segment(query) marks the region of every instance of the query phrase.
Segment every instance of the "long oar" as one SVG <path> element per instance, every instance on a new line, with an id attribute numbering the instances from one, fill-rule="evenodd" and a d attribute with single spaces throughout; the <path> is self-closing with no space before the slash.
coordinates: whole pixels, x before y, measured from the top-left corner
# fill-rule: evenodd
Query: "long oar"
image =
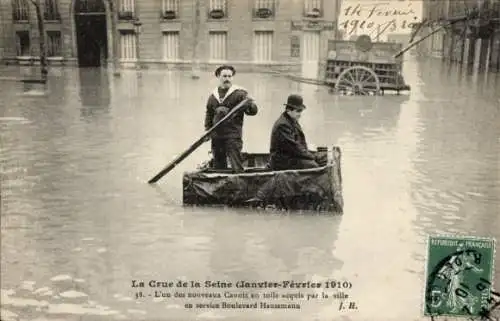
<path id="1" fill-rule="evenodd" d="M 209 129 L 195 142 L 185 151 L 181 155 L 177 157 L 171 162 L 154 177 L 147 182 L 150 184 L 155 183 L 174 168 L 178 164 L 205 142 L 207 137 L 216 129 L 227 120 L 242 109 L 245 104 L 249 101 L 249 98 L 245 99 L 232 109 L 231 109 L 229 113 Z"/>

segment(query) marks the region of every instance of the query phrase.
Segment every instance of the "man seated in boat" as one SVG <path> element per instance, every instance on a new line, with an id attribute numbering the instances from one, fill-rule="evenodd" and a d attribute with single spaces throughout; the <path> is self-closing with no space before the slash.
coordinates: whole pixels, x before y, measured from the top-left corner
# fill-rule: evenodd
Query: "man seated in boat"
<path id="1" fill-rule="evenodd" d="M 302 112 L 307 108 L 303 103 L 303 98 L 299 95 L 292 95 L 288 97 L 285 110 L 280 116 L 275 123 L 272 130 L 270 148 L 270 161 L 269 165 L 272 170 L 303 169 L 322 166 L 326 163 L 324 157 L 318 158 L 309 151 L 303 131 L 298 121 Z"/>
<path id="2" fill-rule="evenodd" d="M 243 171 L 243 162 L 241 152 L 243 146 L 242 139 L 242 131 L 244 114 L 252 116 L 257 114 L 259 108 L 251 99 L 244 110 L 244 113 L 238 113 L 217 128 L 213 133 L 211 137 L 211 144 L 213 159 L 213 167 L 217 169 L 227 169 L 227 157 L 229 159 L 233 172 L 239 172 Z M 209 97 L 207 102 L 205 118 L 205 130 L 209 129 L 225 116 L 231 109 L 235 107 L 248 96 L 247 90 L 231 83 L 235 72 L 234 66 L 224 65 L 219 67 L 215 71 L 215 76 L 219 79 L 220 84 Z"/>

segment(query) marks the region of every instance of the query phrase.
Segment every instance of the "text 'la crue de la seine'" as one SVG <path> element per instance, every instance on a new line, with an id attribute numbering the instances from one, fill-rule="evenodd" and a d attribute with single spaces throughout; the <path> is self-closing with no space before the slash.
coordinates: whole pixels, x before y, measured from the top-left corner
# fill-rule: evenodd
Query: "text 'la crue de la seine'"
<path id="1" fill-rule="evenodd" d="M 234 309 L 302 309 L 299 301 L 324 300 L 340 300 L 338 310 L 357 310 L 357 304 L 353 301 L 345 302 L 350 296 L 344 290 L 352 289 L 352 283 L 348 281 L 331 280 L 320 282 L 313 282 L 309 281 L 299 282 L 291 280 L 273 281 L 247 281 L 241 280 L 236 282 L 224 281 L 207 281 L 164 280 L 160 281 L 156 280 L 132 280 L 131 287 L 135 289 L 135 299 L 141 299 L 149 297 L 167 299 L 180 299 L 195 300 L 200 299 L 217 300 L 208 302 L 185 302 L 185 308 Z M 285 304 L 278 300 L 286 300 Z M 152 291 L 147 291 L 148 287 Z"/>
<path id="2" fill-rule="evenodd" d="M 132 280 L 132 288 L 143 288 L 147 287 L 152 288 L 201 288 L 253 288 L 298 289 L 324 288 L 328 289 L 341 288 L 348 289 L 352 287 L 351 283 L 347 281 L 337 281 L 313 282 L 309 281 L 305 282 L 298 282 L 289 280 L 279 281 L 262 281 L 254 282 L 241 280 L 236 282 L 214 281 L 207 280 L 203 282 L 195 281 L 165 281 L 151 280 L 147 281 L 137 280 Z"/>

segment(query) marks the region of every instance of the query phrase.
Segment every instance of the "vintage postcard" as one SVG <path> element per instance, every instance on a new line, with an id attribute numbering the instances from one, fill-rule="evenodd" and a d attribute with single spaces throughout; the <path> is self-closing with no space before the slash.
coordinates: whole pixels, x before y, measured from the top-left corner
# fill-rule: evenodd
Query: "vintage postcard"
<path id="1" fill-rule="evenodd" d="M 500 257 L 497 250 L 500 231 L 500 0 L 1 0 L 0 5 L 0 321 L 163 321 L 232 320 L 369 321 L 500 320 Z"/>

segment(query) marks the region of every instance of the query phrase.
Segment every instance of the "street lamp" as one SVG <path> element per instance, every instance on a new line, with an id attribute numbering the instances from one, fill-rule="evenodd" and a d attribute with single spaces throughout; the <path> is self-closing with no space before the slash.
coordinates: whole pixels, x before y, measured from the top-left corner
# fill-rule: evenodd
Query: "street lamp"
<path id="1" fill-rule="evenodd" d="M 136 42 L 135 46 L 136 54 L 136 69 L 140 69 L 139 60 L 139 34 L 141 33 L 142 29 L 142 22 L 141 22 L 137 19 L 136 18 L 133 22 L 135 34 L 136 34 Z"/>

